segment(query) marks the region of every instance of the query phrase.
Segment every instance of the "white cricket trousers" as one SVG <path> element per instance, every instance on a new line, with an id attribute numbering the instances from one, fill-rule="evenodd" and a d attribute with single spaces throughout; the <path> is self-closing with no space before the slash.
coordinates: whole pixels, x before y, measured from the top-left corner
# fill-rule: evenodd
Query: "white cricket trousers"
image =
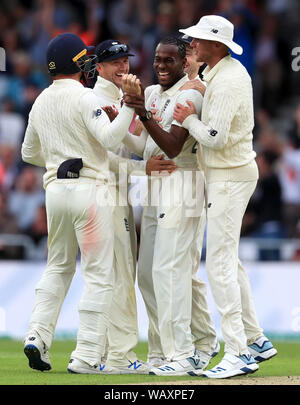
<path id="1" fill-rule="evenodd" d="M 79 246 L 81 254 L 81 268 L 84 285 L 83 292 L 78 306 L 79 314 L 79 324 L 76 347 L 71 356 L 84 361 L 91 365 L 97 365 L 103 355 L 112 295 L 113 279 L 113 247 L 114 241 L 113 218 L 113 207 L 99 203 L 104 197 L 109 195 L 108 186 L 104 184 L 85 183 L 74 180 L 67 183 L 61 180 L 54 181 L 46 187 L 46 203 L 48 230 L 48 256 L 46 269 L 36 288 L 35 304 L 30 321 L 30 330 L 36 330 L 49 349 L 51 344 L 60 310 L 69 288 L 76 269 L 76 262 Z"/>
<path id="2" fill-rule="evenodd" d="M 141 228 L 141 239 L 138 269 L 138 279 L 139 287 L 143 297 L 149 319 L 148 342 L 148 357 L 164 357 L 170 360 L 179 360 L 193 355 L 194 347 L 191 329 L 192 294 L 192 279 L 194 268 L 194 244 L 199 222 L 199 216 L 202 212 L 204 183 L 203 177 L 199 177 L 197 182 L 193 181 L 185 181 L 182 170 L 178 170 L 168 177 L 156 179 L 151 177 L 148 188 L 151 206 L 144 206 Z M 197 201 L 198 216 L 192 214 L 194 206 L 190 204 L 192 195 Z M 177 197 L 181 198 L 181 205 L 176 203 Z M 167 204 L 166 199 L 169 195 L 173 196 Z M 198 187 L 197 196 L 195 194 L 196 186 Z M 160 197 L 155 200 L 156 195 Z M 158 187 L 154 186 L 159 183 Z"/>
<path id="3" fill-rule="evenodd" d="M 132 205 L 121 206 L 117 204 L 114 210 L 115 243 L 114 248 L 114 284 L 112 301 L 109 320 L 108 337 L 108 350 L 107 361 L 112 366 L 119 366 L 128 365 L 128 360 L 132 362 L 137 360 L 136 354 L 132 351 L 138 342 L 138 332 L 137 309 L 135 289 L 136 271 L 136 258 L 137 252 L 136 243 L 136 233 Z"/>
<path id="4" fill-rule="evenodd" d="M 247 274 L 238 258 L 238 253 L 241 227 L 244 214 L 249 201 L 256 187 L 256 181 L 241 182 L 235 181 L 227 181 L 225 182 L 214 182 L 208 184 L 207 232 L 206 263 L 208 278 L 216 306 L 221 315 L 221 328 L 225 346 L 225 351 L 234 355 L 249 354 L 247 345 L 253 342 L 264 333 L 259 326 L 252 297 L 251 289 Z"/>

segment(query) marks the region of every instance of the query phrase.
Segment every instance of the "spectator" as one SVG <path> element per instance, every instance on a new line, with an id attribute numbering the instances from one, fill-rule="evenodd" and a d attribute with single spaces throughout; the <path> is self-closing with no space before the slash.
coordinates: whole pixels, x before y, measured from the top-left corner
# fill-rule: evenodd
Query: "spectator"
<path id="1" fill-rule="evenodd" d="M 0 186 L 3 191 L 8 192 L 12 189 L 16 178 L 18 174 L 17 164 L 17 156 L 20 152 L 10 143 L 2 143 L 0 146 Z"/>
<path id="2" fill-rule="evenodd" d="M 47 84 L 47 78 L 39 71 L 32 70 L 32 62 L 27 53 L 20 51 L 14 55 L 13 62 L 13 71 L 14 75 L 10 78 L 8 89 L 8 97 L 12 99 L 16 107 L 16 110 L 23 115 L 27 120 L 28 114 L 35 99 Z"/>
<path id="3" fill-rule="evenodd" d="M 270 151 L 266 150 L 259 153 L 256 159 L 260 175 L 257 187 L 250 201 L 248 206 L 245 220 L 243 222 L 242 235 L 247 235 L 251 237 L 268 239 L 267 238 L 277 239 L 284 237 L 284 229 L 282 221 L 282 208 L 281 185 L 274 166 L 279 156 Z M 272 249 L 262 247 L 259 251 L 259 260 L 280 260 L 280 247 Z"/>
<path id="4" fill-rule="evenodd" d="M 20 149 L 24 134 L 25 128 L 25 123 L 24 119 L 21 114 L 14 111 L 14 106 L 12 100 L 6 99 L 3 104 L 3 108 L 0 112 L 0 145 L 5 144 L 10 145 L 16 149 Z"/>
<path id="5" fill-rule="evenodd" d="M 283 151 L 281 159 L 280 180 L 283 194 L 282 195 L 284 205 L 283 212 L 286 229 L 286 236 L 289 238 L 295 238 L 299 237 L 300 213 L 300 148 L 296 149 L 288 147 Z"/>
<path id="6" fill-rule="evenodd" d="M 256 64 L 255 89 L 256 102 L 258 103 L 259 107 L 263 108 L 272 115 L 274 115 L 280 102 L 281 83 L 283 78 L 283 73 L 281 65 L 278 59 L 278 38 L 276 34 L 278 27 L 278 21 L 275 15 L 266 15 L 263 19 L 263 23 L 256 42 L 255 61 Z"/>
<path id="7" fill-rule="evenodd" d="M 252 77 L 254 73 L 254 50 L 255 34 L 258 28 L 258 22 L 256 17 L 249 7 L 244 4 L 237 3 L 232 5 L 223 13 L 221 15 L 230 20 L 234 24 L 235 28 L 235 41 L 243 47 L 244 51 L 242 55 L 233 55 L 233 57 L 239 60 L 246 68 L 250 76 Z"/>
<path id="8" fill-rule="evenodd" d="M 47 223 L 46 210 L 45 205 L 40 205 L 37 209 L 35 215 L 34 221 L 29 229 L 28 234 L 32 239 L 36 245 L 37 245 L 46 238 L 48 234 Z"/>
<path id="9" fill-rule="evenodd" d="M 10 234 L 8 235 L 18 234 L 20 231 L 17 225 L 16 219 L 8 210 L 7 201 L 7 197 L 4 192 L 0 192 L 0 259 L 23 259 L 24 254 L 23 248 L 18 246 L 11 246 L 6 244 L 5 239 L 1 238 L 1 234 Z"/>
<path id="10" fill-rule="evenodd" d="M 291 126 L 290 130 L 288 132 L 288 141 L 291 147 L 295 149 L 300 149 L 300 104 L 299 104 L 296 109 L 294 119 Z"/>
<path id="11" fill-rule="evenodd" d="M 25 166 L 16 182 L 15 190 L 10 193 L 9 204 L 10 212 L 16 216 L 18 227 L 25 233 L 29 232 L 34 222 L 38 208 L 44 203 L 44 192 L 40 187 L 38 181 L 38 173 L 36 168 L 29 166 Z"/>

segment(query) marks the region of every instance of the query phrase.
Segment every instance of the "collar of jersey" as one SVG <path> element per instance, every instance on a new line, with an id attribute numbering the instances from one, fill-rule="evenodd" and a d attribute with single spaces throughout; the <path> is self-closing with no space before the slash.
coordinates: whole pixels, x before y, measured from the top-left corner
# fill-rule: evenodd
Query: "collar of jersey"
<path id="1" fill-rule="evenodd" d="M 119 89 L 115 84 L 110 81 L 98 76 L 94 88 L 99 94 L 100 95 L 102 94 L 113 100 L 117 101 L 121 100 L 123 95 L 122 90 Z"/>
<path id="2" fill-rule="evenodd" d="M 57 86 L 78 86 L 83 87 L 83 85 L 78 81 L 74 79 L 56 79 L 55 81 L 54 79 L 52 85 Z"/>
<path id="3" fill-rule="evenodd" d="M 223 57 L 211 70 L 208 65 L 203 71 L 202 73 L 203 75 L 204 81 L 207 82 L 211 81 L 216 74 L 221 70 L 223 66 L 231 60 L 231 56 L 230 55 L 226 55 L 228 56 Z"/>
<path id="4" fill-rule="evenodd" d="M 186 82 L 189 80 L 187 74 L 185 74 L 183 78 L 182 78 L 177 82 L 170 88 L 166 90 L 165 91 L 161 91 L 161 93 L 166 95 L 170 97 L 174 96 L 184 84 Z M 160 89 L 162 90 L 162 88 Z"/>

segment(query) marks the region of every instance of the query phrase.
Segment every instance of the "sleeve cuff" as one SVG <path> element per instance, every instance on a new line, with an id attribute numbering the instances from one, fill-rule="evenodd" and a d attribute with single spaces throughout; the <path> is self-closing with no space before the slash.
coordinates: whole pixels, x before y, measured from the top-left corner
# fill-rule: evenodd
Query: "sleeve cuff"
<path id="1" fill-rule="evenodd" d="M 189 130 L 191 124 L 195 118 L 198 120 L 198 116 L 196 114 L 192 114 L 190 115 L 183 121 L 182 126 L 184 128 L 188 130 Z"/>

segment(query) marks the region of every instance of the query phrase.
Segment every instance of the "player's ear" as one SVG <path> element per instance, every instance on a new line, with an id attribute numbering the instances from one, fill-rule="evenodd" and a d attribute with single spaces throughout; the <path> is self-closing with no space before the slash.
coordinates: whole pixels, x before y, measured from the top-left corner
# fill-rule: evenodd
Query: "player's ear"
<path id="1" fill-rule="evenodd" d="M 101 63 L 97 63 L 96 68 L 97 71 L 100 75 L 103 69 L 103 65 Z"/>

